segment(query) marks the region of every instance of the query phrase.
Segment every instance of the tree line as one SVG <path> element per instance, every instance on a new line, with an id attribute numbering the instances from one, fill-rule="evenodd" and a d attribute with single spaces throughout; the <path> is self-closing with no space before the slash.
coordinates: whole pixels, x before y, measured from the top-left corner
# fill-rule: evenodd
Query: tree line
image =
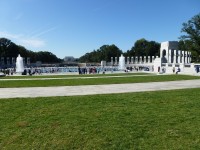
<path id="1" fill-rule="evenodd" d="M 82 62 L 99 62 L 103 60 L 106 61 L 111 61 L 111 57 L 118 57 L 122 54 L 127 57 L 138 56 L 154 56 L 159 55 L 159 53 L 160 43 L 158 43 L 154 41 L 147 41 L 147 40 L 143 38 L 144 39 L 137 40 L 134 45 L 131 49 L 124 53 L 115 45 L 104 45 L 100 47 L 100 48 L 89 53 L 87 53 L 79 58 L 79 61 Z"/>
<path id="2" fill-rule="evenodd" d="M 115 45 L 104 45 L 97 49 L 87 53 L 82 56 L 77 60 L 80 62 L 99 62 L 103 60 L 107 61 L 111 61 L 111 57 L 118 57 L 122 54 L 127 57 L 138 56 L 159 56 L 160 50 L 160 43 L 159 43 L 155 41 L 149 41 L 143 38 L 136 41 L 131 49 L 124 52 Z M 186 34 L 181 36 L 179 38 L 179 49 L 182 50 L 191 51 L 192 53 L 192 58 L 193 62 L 200 62 L 200 13 L 193 17 L 187 22 L 183 24 L 181 31 Z M 0 38 L 0 57 L 17 57 L 18 54 L 21 54 L 22 57 L 29 57 L 31 58 L 31 62 L 41 61 L 44 63 L 53 63 L 62 62 L 63 60 L 59 58 L 54 54 L 50 52 L 46 51 L 35 52 L 28 50 L 22 46 L 17 45 L 10 40 L 5 38 Z"/>
<path id="3" fill-rule="evenodd" d="M 28 50 L 24 47 L 19 45 L 17 45 L 10 40 L 6 38 L 0 38 L 0 57 L 15 57 L 15 59 L 18 55 L 19 54 L 23 57 L 30 57 L 31 64 L 37 61 L 42 61 L 44 63 L 57 63 L 62 61 L 61 59 L 57 58 L 57 56 L 56 55 L 52 53 L 47 51 L 43 51 L 35 52 Z"/>

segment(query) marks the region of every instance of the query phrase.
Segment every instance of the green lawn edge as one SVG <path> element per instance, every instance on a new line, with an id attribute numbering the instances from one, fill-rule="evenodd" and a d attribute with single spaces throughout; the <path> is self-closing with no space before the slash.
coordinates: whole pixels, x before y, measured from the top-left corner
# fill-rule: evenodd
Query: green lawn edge
<path id="1" fill-rule="evenodd" d="M 100 76 L 98 77 L 105 76 L 120 76 L 127 75 L 125 76 L 132 75 L 142 75 L 155 74 L 153 73 L 137 72 L 131 72 L 127 73 L 111 73 L 101 74 L 103 73 L 99 74 L 80 74 L 80 76 L 77 72 L 77 74 L 57 74 L 51 75 L 53 74 L 34 75 L 31 76 L 27 75 L 13 75 L 15 76 L 9 75 L 4 77 L 0 77 L 0 81 L 2 79 L 30 79 L 34 78 L 32 79 L 37 78 L 69 78 L 74 77 L 74 78 L 78 77 L 76 78 L 81 77 L 95 77 L 93 76 L 97 77 Z"/>
<path id="2" fill-rule="evenodd" d="M 108 78 L 108 76 L 104 77 L 96 78 L 84 78 L 80 79 L 76 78 L 66 79 L 60 79 L 40 80 L 0 80 L 0 88 L 5 88 L 24 87 L 40 87 L 65 86 L 69 86 L 88 85 L 94 85 L 111 84 L 136 83 L 155 82 L 175 81 L 180 80 L 189 80 L 200 79 L 200 77 L 198 76 L 178 75 L 156 75 L 138 76 L 134 76 L 126 75 L 128 76 L 120 77 L 112 77 L 112 76 Z"/>
<path id="3" fill-rule="evenodd" d="M 195 89 L 190 89 L 167 91 L 144 92 L 134 93 L 85 96 L 61 97 L 33 98 L 27 98 L 5 99 L 0 100 L 0 149 L 110 149 L 144 149 L 148 150 L 155 149 L 200 149 L 200 117 L 200 88 Z"/>

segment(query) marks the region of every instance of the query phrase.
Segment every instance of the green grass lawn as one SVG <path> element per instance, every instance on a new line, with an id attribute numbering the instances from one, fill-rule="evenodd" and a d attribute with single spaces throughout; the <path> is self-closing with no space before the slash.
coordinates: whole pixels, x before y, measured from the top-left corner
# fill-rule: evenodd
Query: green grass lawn
<path id="1" fill-rule="evenodd" d="M 200 79 L 200 77 L 196 76 L 180 75 L 157 75 L 137 76 L 130 76 L 128 73 L 127 76 L 123 77 L 118 77 L 108 76 L 97 78 L 82 78 L 84 79 L 75 78 L 55 79 L 47 80 L 41 79 L 43 80 L 38 79 L 38 80 L 0 80 L 0 88 L 13 87 L 39 87 L 58 86 L 66 86 L 85 85 L 91 85 L 110 84 L 130 83 L 149 82 L 153 82 L 168 81 L 183 80 Z M 99 77 L 97 76 L 92 76 L 95 77 Z"/>
<path id="2" fill-rule="evenodd" d="M 186 90 L 163 91 L 122 94 L 103 95 L 83 96 L 66 97 L 36 98 L 0 99 L 0 149 L 27 149 L 88 149 L 138 149 L 146 150 L 193 149 L 200 149 L 200 89 L 188 89 Z"/>
<path id="3" fill-rule="evenodd" d="M 78 77 L 76 78 L 83 77 L 91 77 L 98 76 L 96 77 L 112 76 L 121 76 L 125 75 L 127 76 L 131 75 L 129 76 L 138 75 L 144 75 L 153 74 L 153 73 L 137 72 L 132 72 L 128 73 L 116 73 L 110 74 L 112 73 L 106 74 L 91 74 L 79 75 L 78 73 L 73 75 L 68 74 L 54 75 L 48 74 L 50 75 L 36 75 L 30 76 L 28 75 L 24 76 L 24 75 L 22 76 L 18 75 L 20 76 L 16 76 L 8 75 L 10 76 L 1 77 L 0 79 L 27 79 L 34 78 L 32 79 L 39 78 L 71 78 L 71 77 L 75 78 Z"/>

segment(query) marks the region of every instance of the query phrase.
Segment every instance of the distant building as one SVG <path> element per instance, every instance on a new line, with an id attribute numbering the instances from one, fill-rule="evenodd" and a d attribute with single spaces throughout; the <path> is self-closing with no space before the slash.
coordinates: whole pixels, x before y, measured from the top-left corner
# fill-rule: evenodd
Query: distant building
<path id="1" fill-rule="evenodd" d="M 64 58 L 64 62 L 70 63 L 75 62 L 75 58 L 72 56 L 67 56 Z"/>

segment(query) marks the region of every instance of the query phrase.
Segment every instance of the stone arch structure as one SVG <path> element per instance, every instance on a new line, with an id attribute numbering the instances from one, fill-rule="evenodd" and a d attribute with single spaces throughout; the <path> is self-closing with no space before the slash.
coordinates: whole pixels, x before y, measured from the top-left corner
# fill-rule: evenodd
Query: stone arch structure
<path id="1" fill-rule="evenodd" d="M 168 41 L 166 42 L 162 42 L 161 44 L 160 53 L 161 63 L 172 63 L 173 61 L 172 53 L 171 53 L 172 51 L 168 51 L 171 50 L 178 49 L 178 42 L 176 41 Z M 173 51 L 173 55 L 174 55 L 174 51 Z M 163 57 L 164 56 L 166 57 Z"/>
<path id="2" fill-rule="evenodd" d="M 178 50 L 178 42 L 176 41 L 169 41 L 165 42 L 162 42 L 161 45 L 160 52 L 161 64 L 164 63 L 191 63 L 191 52 L 187 51 Z"/>

